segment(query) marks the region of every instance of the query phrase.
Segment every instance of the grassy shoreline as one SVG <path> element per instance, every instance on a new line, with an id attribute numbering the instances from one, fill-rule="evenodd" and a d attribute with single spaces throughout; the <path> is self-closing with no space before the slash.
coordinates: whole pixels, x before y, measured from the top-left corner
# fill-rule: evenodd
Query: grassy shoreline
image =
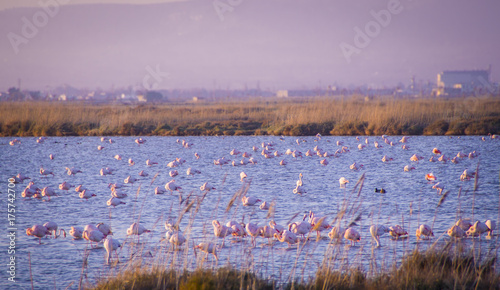
<path id="1" fill-rule="evenodd" d="M 366 101 L 355 96 L 342 99 L 321 98 L 301 99 L 270 99 L 256 98 L 243 101 L 235 101 L 200 103 L 178 103 L 130 105 L 96 105 L 85 103 L 26 102 L 0 102 L 0 136 L 123 136 L 150 135 L 167 136 L 258 135 L 310 136 L 319 133 L 326 135 L 481 135 L 500 133 L 500 99 L 496 98 L 416 99 L 396 99 L 389 97 Z"/>
<path id="2" fill-rule="evenodd" d="M 404 257 L 399 267 L 393 266 L 389 272 L 381 273 L 371 277 L 361 270 L 353 268 L 343 272 L 330 270 L 326 267 L 320 268 L 314 277 L 308 281 L 294 281 L 282 284 L 261 277 L 247 270 L 237 270 L 230 267 L 224 267 L 216 269 L 204 269 L 200 268 L 193 271 L 186 270 L 179 272 L 158 267 L 147 268 L 136 265 L 134 268 L 125 270 L 113 277 L 101 279 L 94 285 L 87 285 L 87 289 L 218 289 L 500 289 L 500 274 L 494 270 L 495 257 L 478 261 L 471 252 L 462 252 L 453 246 L 454 242 L 450 242 L 442 248 L 438 250 L 431 248 L 424 252 L 416 250 Z"/>

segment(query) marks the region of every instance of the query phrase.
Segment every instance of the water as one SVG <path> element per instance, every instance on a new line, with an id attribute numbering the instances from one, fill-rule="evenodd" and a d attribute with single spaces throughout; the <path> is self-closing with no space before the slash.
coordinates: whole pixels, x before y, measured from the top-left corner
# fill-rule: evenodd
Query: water
<path id="1" fill-rule="evenodd" d="M 252 182 L 247 194 L 276 204 L 275 221 L 283 226 L 297 213 L 296 222 L 311 210 L 318 215 L 325 215 L 330 223 L 347 201 L 348 211 L 342 222 L 343 227 L 360 214 L 360 219 L 355 227 L 361 234 L 361 242 L 352 247 L 345 241 L 328 250 L 327 231 L 322 232 L 323 239 L 318 242 L 309 242 L 299 251 L 295 248 L 288 250 L 286 244 L 276 243 L 271 247 L 260 237 L 255 248 L 251 248 L 249 237 L 242 243 L 228 237 L 216 263 L 209 257 L 204 267 L 231 265 L 251 269 L 264 276 L 284 281 L 312 277 L 326 256 L 336 258 L 335 268 L 342 269 L 348 266 L 360 267 L 367 271 L 389 267 L 417 245 L 415 230 L 419 223 L 431 224 L 439 244 L 450 238 L 442 234 L 461 216 L 483 221 L 490 219 L 499 220 L 499 200 L 500 142 L 488 138 L 483 142 L 479 136 L 455 137 L 411 137 L 408 142 L 409 150 L 403 150 L 398 136 L 389 136 L 396 146 L 385 145 L 381 137 L 368 137 L 369 143 L 363 151 L 357 150 L 357 144 L 364 143 L 365 137 L 360 137 L 360 142 L 353 137 L 324 137 L 319 141 L 307 136 L 297 145 L 296 138 L 262 137 L 183 137 L 194 146 L 187 150 L 176 142 L 177 137 L 146 137 L 147 142 L 139 146 L 133 137 L 113 137 L 115 144 L 102 143 L 98 137 L 51 137 L 39 145 L 34 137 L 18 138 L 22 143 L 12 147 L 7 143 L 14 138 L 0 138 L 0 158 L 3 166 L 0 174 L 1 208 L 5 210 L 3 216 L 1 289 L 11 288 L 15 285 L 8 280 L 7 208 L 7 179 L 19 173 L 29 176 L 38 188 L 50 186 L 60 194 L 49 201 L 22 198 L 21 193 L 29 180 L 16 184 L 15 221 L 17 239 L 15 240 L 16 284 L 20 289 L 31 288 L 28 252 L 31 256 L 31 273 L 35 288 L 77 289 L 81 277 L 84 283 L 92 283 L 125 265 L 131 259 L 142 258 L 145 263 L 170 263 L 173 259 L 178 267 L 194 268 L 204 255 L 193 256 L 192 244 L 204 241 L 223 242 L 213 237 L 212 219 L 217 219 L 225 224 L 230 219 L 264 225 L 268 223 L 267 212 L 256 207 L 243 207 L 238 199 L 228 213 L 224 212 L 230 199 L 242 186 L 239 175 L 243 170 Z M 82 269 L 87 241 L 68 238 L 43 238 L 40 246 L 37 238 L 27 236 L 24 229 L 53 220 L 63 229 L 102 222 L 110 224 L 116 238 L 125 244 L 119 252 L 120 261 L 118 267 L 107 265 L 103 245 L 89 251 L 87 266 Z M 188 242 L 183 247 L 184 252 L 173 252 L 163 240 L 165 219 L 177 219 L 185 204 L 179 205 L 178 193 L 155 195 L 153 190 L 171 180 L 166 164 L 179 156 L 188 162 L 175 169 L 180 173 L 175 179 L 182 188 L 183 199 L 191 193 L 190 201 L 202 195 L 199 187 L 207 180 L 218 189 L 207 194 L 190 226 L 190 216 L 196 206 L 183 217 L 180 227 L 184 232 L 190 232 Z M 262 142 L 273 142 L 275 150 L 283 153 L 289 148 L 305 152 L 317 145 L 332 154 L 339 148 L 336 141 L 341 141 L 351 150 L 336 157 L 329 157 L 327 166 L 320 165 L 318 156 L 294 159 L 290 154 L 266 160 L 260 153 Z M 375 223 L 390 225 L 401 224 L 411 235 L 404 241 L 393 241 L 386 235 L 381 238 L 382 247 L 374 249 L 368 228 Z M 112 209 L 105 204 L 111 194 L 107 186 L 111 182 L 122 183 L 130 175 L 140 180 L 132 184 L 127 184 L 123 190 L 127 192 L 126 204 Z M 214 166 L 213 160 L 223 157 L 238 161 L 242 159 L 228 154 L 233 149 L 252 153 L 258 164 L 242 166 Z M 477 159 L 462 158 L 458 164 L 428 161 L 435 146 L 447 156 L 453 157 L 460 151 L 467 154 L 475 149 L 480 155 Z M 138 244 L 144 249 L 138 252 L 136 240 L 126 236 L 126 229 L 140 216 L 141 223 L 153 232 L 141 236 Z M 423 177 L 431 171 L 450 193 L 436 214 L 436 206 L 441 197 Z M 64 181 L 74 185 L 81 184 L 98 195 L 87 200 L 80 199 L 73 188 L 68 191 L 59 190 L 58 185 Z M 478 190 L 473 194 L 474 181 L 460 181 L 459 176 L 466 168 L 474 172 L 479 163 Z M 484 253 L 495 248 L 496 237 L 490 240 L 468 239 L 464 242 L 482 248 Z M 307 194 L 297 196 L 292 193 L 299 174 L 303 173 Z M 104 167 L 116 168 L 114 175 L 100 176 L 99 170 Z M 365 178 L 361 193 L 352 190 L 363 173 Z M 66 174 L 65 167 L 78 167 L 82 172 L 70 177 Z M 354 162 L 365 165 L 361 171 L 351 171 L 348 166 Z M 39 170 L 42 166 L 56 175 L 41 178 Z M 185 175 L 188 166 L 203 172 L 193 176 Z M 345 190 L 339 187 L 340 176 L 350 180 Z M 424 157 L 419 163 L 411 162 L 410 157 L 415 153 Z M 395 159 L 385 164 L 381 160 L 384 154 Z M 146 159 L 157 161 L 160 165 L 146 166 Z M 386 194 L 374 193 L 374 187 L 386 189 Z M 405 164 L 416 168 L 410 172 L 403 172 Z M 149 177 L 138 177 L 141 169 L 148 173 Z M 378 149 L 372 144 L 377 140 L 383 147 Z M 119 153 L 124 159 L 119 161 L 112 157 Z M 130 157 L 135 161 L 134 167 L 127 164 Z M 286 166 L 278 165 L 281 159 L 288 161 Z M 252 146 L 257 146 L 260 150 L 253 153 Z M 430 243 L 420 243 L 423 249 Z M 202 157 L 196 160 L 195 151 Z M 98 145 L 106 147 L 98 152 Z M 50 153 L 56 157 L 49 160 Z"/>

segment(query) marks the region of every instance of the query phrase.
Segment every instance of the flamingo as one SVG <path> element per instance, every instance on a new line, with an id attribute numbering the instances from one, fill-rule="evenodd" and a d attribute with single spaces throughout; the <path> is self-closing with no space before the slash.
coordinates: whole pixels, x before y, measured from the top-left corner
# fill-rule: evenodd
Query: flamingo
<path id="1" fill-rule="evenodd" d="M 255 197 L 249 196 L 250 197 L 244 196 L 242 198 L 242 202 L 243 206 L 252 206 L 256 204 L 258 202 L 263 201 Z"/>
<path id="2" fill-rule="evenodd" d="M 213 255 L 217 261 L 218 260 L 217 253 L 217 248 L 215 244 L 213 243 L 204 243 L 202 242 L 195 246 L 194 245 L 194 249 L 199 249 L 204 252 L 208 254 L 213 254 Z"/>
<path id="3" fill-rule="evenodd" d="M 54 238 L 56 238 L 60 236 L 62 231 L 64 237 L 66 237 L 66 233 L 64 229 L 60 229 L 58 235 L 57 232 L 58 227 L 57 223 L 53 222 L 54 221 L 49 221 L 42 225 L 47 229 L 47 231 L 46 235 L 52 235 L 53 233 Z"/>
<path id="4" fill-rule="evenodd" d="M 357 148 L 359 149 L 357 150 L 364 150 L 362 149 L 366 148 L 366 146 L 362 144 L 358 144 Z"/>
<path id="5" fill-rule="evenodd" d="M 296 181 L 296 185 L 299 186 L 303 186 L 303 179 L 302 181 L 303 174 L 301 173 L 299 173 L 299 180 Z"/>
<path id="6" fill-rule="evenodd" d="M 243 182 L 246 177 L 247 179 L 247 174 L 243 172 L 241 172 L 240 175 L 240 181 Z"/>
<path id="7" fill-rule="evenodd" d="M 425 158 L 416 154 L 414 154 L 410 157 L 410 161 L 417 162 L 422 159 Z"/>
<path id="8" fill-rule="evenodd" d="M 385 233 L 389 233 L 390 231 L 391 230 L 387 227 L 383 225 L 372 225 L 370 228 L 370 233 L 376 242 L 376 247 L 380 247 L 381 246 L 380 241 L 380 236 L 381 236 Z"/>
<path id="9" fill-rule="evenodd" d="M 212 224 L 214 228 L 214 235 L 219 238 L 224 238 L 229 235 L 232 235 L 232 228 L 224 225 L 221 225 L 219 221 L 213 219 Z M 224 241 L 223 239 L 223 243 L 224 245 Z"/>
<path id="10" fill-rule="evenodd" d="M 47 196 L 48 198 L 49 201 L 50 199 L 50 197 L 53 196 L 57 196 L 57 193 L 51 188 L 47 186 L 42 189 L 41 194 L 43 196 Z"/>
<path id="11" fill-rule="evenodd" d="M 466 233 L 468 237 L 469 236 L 481 236 L 482 233 L 489 232 L 490 230 L 488 226 L 484 223 L 480 221 L 476 221 L 469 229 Z"/>
<path id="12" fill-rule="evenodd" d="M 433 148 L 432 153 L 436 155 L 442 154 L 441 153 L 441 151 L 437 148 Z"/>
<path id="13" fill-rule="evenodd" d="M 148 166 L 152 166 L 158 164 L 158 162 L 153 161 L 149 159 L 146 160 L 146 165 Z"/>
<path id="14" fill-rule="evenodd" d="M 121 248 L 121 243 L 116 239 L 113 238 L 109 236 L 104 240 L 104 248 L 105 248 L 107 253 L 106 257 L 106 261 L 109 265 L 111 259 L 111 255 L 114 250 L 115 253 L 117 258 L 117 262 L 119 260 L 118 255 L 116 251 L 120 246 Z"/>
<path id="15" fill-rule="evenodd" d="M 170 177 L 174 177 L 178 175 L 179 174 L 177 170 L 171 170 L 170 172 L 169 170 L 169 175 Z"/>
<path id="16" fill-rule="evenodd" d="M 316 215 L 311 211 L 310 210 L 309 217 L 309 221 L 311 225 L 313 230 L 316 230 L 318 240 L 320 237 L 320 231 L 328 229 L 331 227 L 328 223 L 325 222 L 325 217 L 314 216 Z"/>
<path id="17" fill-rule="evenodd" d="M 362 169 L 363 165 L 364 166 L 363 164 L 359 164 L 359 165 L 355 162 L 348 167 L 352 170 L 356 170 L 355 171 Z"/>
<path id="18" fill-rule="evenodd" d="M 408 139 L 408 137 L 407 136 L 403 136 L 401 139 L 400 141 L 399 139 L 399 142 L 404 143 L 406 143 Z"/>
<path id="19" fill-rule="evenodd" d="M 235 149 L 233 149 L 230 151 L 230 155 L 237 155 L 241 154 L 241 152 Z"/>
<path id="20" fill-rule="evenodd" d="M 232 235 L 234 236 L 243 237 L 247 235 L 245 229 L 245 224 L 241 224 L 235 221 L 229 221 L 225 226 L 232 229 Z"/>
<path id="21" fill-rule="evenodd" d="M 65 167 L 66 170 L 68 175 L 76 175 L 78 173 L 82 173 L 82 171 L 74 167 L 68 168 L 70 167 Z"/>
<path id="22" fill-rule="evenodd" d="M 200 159 L 200 155 L 196 152 L 195 151 L 194 156 L 197 158 L 195 159 Z"/>
<path id="23" fill-rule="evenodd" d="M 180 230 L 177 229 L 169 223 L 168 222 L 164 224 L 167 231 L 165 235 L 166 236 L 166 240 L 175 247 L 176 246 L 182 246 L 186 241 L 186 239 Z"/>
<path id="24" fill-rule="evenodd" d="M 137 143 L 139 145 L 143 144 L 147 141 L 146 140 L 142 138 L 137 138 L 139 139 L 135 139 L 135 143 Z"/>
<path id="25" fill-rule="evenodd" d="M 41 175 L 46 176 L 50 174 L 50 175 L 55 176 L 55 174 L 54 173 L 44 169 L 45 168 L 41 167 L 39 172 L 40 172 Z"/>
<path id="26" fill-rule="evenodd" d="M 434 157 L 435 156 L 431 156 L 429 160 L 429 162 L 435 162 L 436 161 Z"/>
<path id="27" fill-rule="evenodd" d="M 301 221 L 303 222 L 295 222 L 289 225 L 288 230 L 288 231 L 293 233 L 297 235 L 302 235 L 302 238 L 305 239 L 305 235 L 309 233 L 312 229 L 312 224 L 306 221 Z"/>
<path id="28" fill-rule="evenodd" d="M 357 231 L 353 228 L 347 228 L 344 234 L 344 238 L 350 241 L 352 247 L 355 243 L 360 241 L 361 240 L 359 232 Z"/>
<path id="29" fill-rule="evenodd" d="M 143 169 L 142 171 L 140 171 L 138 175 L 142 177 L 146 177 L 150 175 L 149 174 L 145 172 L 144 171 Z"/>
<path id="30" fill-rule="evenodd" d="M 19 173 L 14 177 L 18 178 L 22 183 L 24 180 L 30 179 L 31 179 L 31 178 L 20 173 Z"/>
<path id="31" fill-rule="evenodd" d="M 47 233 L 47 228 L 42 225 L 40 225 L 36 224 L 26 230 L 26 234 L 29 236 L 34 236 L 39 238 L 39 244 L 41 244 L 41 238 L 43 238 Z"/>
<path id="32" fill-rule="evenodd" d="M 281 242 L 285 242 L 288 244 L 288 248 L 290 248 L 292 244 L 293 244 L 297 243 L 298 239 L 296 235 L 293 233 L 287 230 L 282 231 L 284 232 L 279 233 L 275 233 L 274 236 L 277 240 Z"/>
<path id="33" fill-rule="evenodd" d="M 136 181 L 137 181 L 139 180 L 133 177 L 129 176 L 128 177 L 124 179 L 124 183 L 128 184 L 128 183 L 132 184 Z"/>
<path id="34" fill-rule="evenodd" d="M 400 225 L 397 225 L 389 227 L 389 234 L 397 239 L 399 239 L 399 237 L 404 236 L 408 234 L 408 232 L 403 229 Z"/>
<path id="35" fill-rule="evenodd" d="M 165 190 L 160 187 L 156 187 L 154 190 L 154 193 L 158 195 L 159 194 L 163 194 L 167 191 Z"/>
<path id="36" fill-rule="evenodd" d="M 258 207 L 262 210 L 268 210 L 269 208 L 269 204 L 265 201 Z"/>
<path id="37" fill-rule="evenodd" d="M 344 177 L 341 177 L 339 180 L 340 188 L 346 188 L 346 184 L 350 182 Z"/>
<path id="38" fill-rule="evenodd" d="M 100 171 L 100 175 L 103 176 L 111 174 L 111 172 L 104 168 L 101 168 Z"/>
<path id="39" fill-rule="evenodd" d="M 436 189 L 438 194 L 442 194 L 442 192 L 444 189 L 444 185 L 443 185 L 438 182 L 439 183 L 437 183 L 431 187 L 433 188 L 431 189 Z"/>
<path id="40" fill-rule="evenodd" d="M 460 227 L 464 232 L 468 231 L 472 224 L 470 221 L 470 219 L 466 218 L 468 219 L 459 219 L 455 224 L 455 225 Z"/>
<path id="41" fill-rule="evenodd" d="M 493 232 L 496 228 L 496 222 L 493 220 L 487 220 L 485 223 L 489 229 L 488 233 L 487 238 L 491 238 L 493 236 Z"/>
<path id="42" fill-rule="evenodd" d="M 114 159 L 118 160 L 122 160 L 122 156 L 117 154 L 117 155 L 114 156 Z"/>
<path id="43" fill-rule="evenodd" d="M 172 192 L 174 191 L 178 191 L 183 188 L 179 186 L 178 187 L 175 183 L 175 180 L 174 179 L 165 184 L 165 189 Z"/>
<path id="44" fill-rule="evenodd" d="M 194 176 L 196 174 L 201 174 L 201 171 L 196 169 L 192 169 L 191 167 L 187 169 L 187 175 L 192 175 Z"/>
<path id="45" fill-rule="evenodd" d="M 75 186 L 68 183 L 65 181 L 59 185 L 59 189 L 62 190 L 68 190 L 72 187 L 73 187 Z"/>
<path id="46" fill-rule="evenodd" d="M 408 172 L 415 169 L 415 167 L 411 166 L 411 167 L 408 165 L 407 165 L 404 167 L 404 171 L 407 172 Z"/>
<path id="47" fill-rule="evenodd" d="M 294 194 L 303 194 L 307 193 L 304 186 L 296 186 L 296 187 L 293 191 Z"/>
<path id="48" fill-rule="evenodd" d="M 466 237 L 466 233 L 460 226 L 454 225 L 449 229 L 448 228 L 447 234 L 451 237 L 456 238 L 454 239 Z"/>
<path id="49" fill-rule="evenodd" d="M 111 228 L 108 224 L 104 223 L 98 223 L 96 226 L 97 230 L 101 231 L 105 236 L 111 235 L 113 234 L 111 230 Z"/>
<path id="50" fill-rule="evenodd" d="M 271 244 L 271 240 L 274 236 L 275 233 L 278 233 L 278 231 L 271 227 L 267 225 L 263 227 L 258 228 L 260 229 L 260 233 L 259 234 L 261 237 L 266 238 L 268 239 L 268 243 Z"/>
<path id="51" fill-rule="evenodd" d="M 147 233 L 151 231 L 147 229 L 142 225 L 136 222 L 134 222 L 127 230 L 127 235 L 137 235 L 139 236 L 143 234 L 143 233 Z"/>
<path id="52" fill-rule="evenodd" d="M 386 155 L 384 155 L 382 159 L 382 163 L 383 162 L 393 161 L 393 158 L 389 157 Z"/>
<path id="53" fill-rule="evenodd" d="M 104 239 L 105 237 L 103 233 L 101 231 L 92 229 L 88 230 L 89 229 L 85 230 L 84 231 L 82 235 L 83 238 L 91 243 L 91 248 L 92 246 L 92 242 L 98 243 Z"/>
<path id="54" fill-rule="evenodd" d="M 73 227 L 73 225 L 70 229 L 69 234 L 75 238 L 73 239 L 82 239 L 82 235 L 84 230 L 82 227 L 77 227 L 79 226 Z"/>
<path id="55" fill-rule="evenodd" d="M 120 190 L 113 187 L 111 192 L 111 196 L 117 198 L 124 198 L 128 196 L 126 193 Z"/>
<path id="56" fill-rule="evenodd" d="M 324 159 L 323 158 L 320 162 L 320 164 L 325 166 L 329 164 L 328 160 Z"/>
<path id="57" fill-rule="evenodd" d="M 429 173 L 425 175 L 425 179 L 428 181 L 435 181 L 437 179 L 435 175 L 433 173 Z"/>
<path id="58" fill-rule="evenodd" d="M 97 145 L 97 150 L 101 151 L 102 150 L 106 148 L 100 145 L 98 147 Z"/>
<path id="59" fill-rule="evenodd" d="M 81 192 L 87 189 L 88 188 L 86 188 L 82 185 L 81 184 L 75 187 L 75 191 L 80 193 Z"/>
<path id="60" fill-rule="evenodd" d="M 328 234 L 329 238 L 332 239 L 336 239 L 339 241 L 342 239 L 345 233 L 345 231 L 339 226 L 333 226 L 331 231 Z"/>
<path id="61" fill-rule="evenodd" d="M 269 225 L 280 233 L 284 231 L 285 229 L 286 228 L 278 224 L 273 220 L 270 220 L 269 223 Z"/>
<path id="62" fill-rule="evenodd" d="M 462 181 L 464 181 L 469 180 L 475 176 L 475 172 L 469 173 L 467 169 L 461 174 L 460 179 Z"/>
<path id="63" fill-rule="evenodd" d="M 375 148 L 381 148 L 384 146 L 378 145 L 380 144 L 376 141 L 374 141 L 374 144 Z"/>
<path id="64" fill-rule="evenodd" d="M 434 236 L 433 231 L 432 231 L 431 227 L 425 224 L 421 224 L 416 230 L 416 234 L 417 240 L 422 239 L 429 239 L 429 238 Z"/>
<path id="65" fill-rule="evenodd" d="M 248 235 L 250 235 L 252 239 L 252 246 L 255 246 L 256 244 L 256 237 L 258 237 L 260 233 L 260 229 L 256 224 L 252 223 L 248 223 L 247 225 L 246 223 L 245 229 Z"/>
<path id="66" fill-rule="evenodd" d="M 448 160 L 447 156 L 446 158 L 444 154 L 438 158 L 438 161 L 441 162 L 446 162 Z"/>
<path id="67" fill-rule="evenodd" d="M 79 193 L 79 197 L 83 199 L 88 199 L 92 197 L 96 196 L 96 194 L 92 193 L 86 189 L 84 190 L 83 191 Z"/>
<path id="68" fill-rule="evenodd" d="M 127 203 L 120 200 L 120 199 L 113 196 L 114 197 L 112 197 L 107 201 L 107 205 L 110 206 L 116 207 L 117 206 L 122 204 L 126 204 Z"/>
<path id="69" fill-rule="evenodd" d="M 128 162 L 129 164 L 129 166 L 131 166 L 135 165 L 135 163 L 132 158 L 129 158 Z"/>

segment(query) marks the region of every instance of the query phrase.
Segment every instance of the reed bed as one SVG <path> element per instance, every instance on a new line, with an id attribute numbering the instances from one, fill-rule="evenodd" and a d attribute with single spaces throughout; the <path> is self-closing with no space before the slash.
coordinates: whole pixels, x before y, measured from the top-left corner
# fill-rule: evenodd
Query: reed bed
<path id="1" fill-rule="evenodd" d="M 190 135 L 280 135 L 299 136 L 320 134 L 325 135 L 378 135 L 383 134 L 402 135 L 480 135 L 500 133 L 500 99 L 489 97 L 481 98 L 477 97 L 446 99 L 425 98 L 413 99 L 402 99 L 391 97 L 381 97 L 371 100 L 367 100 L 355 96 L 340 98 L 300 98 L 295 99 L 253 98 L 246 100 L 213 102 L 148 104 L 134 105 L 95 105 L 87 103 L 33 102 L 0 102 L 0 136 L 85 136 L 116 135 L 132 136 L 139 135 L 179 136 Z"/>
<path id="2" fill-rule="evenodd" d="M 304 277 L 304 269 L 312 263 L 308 259 L 310 253 L 316 251 L 318 240 L 311 239 L 311 232 L 305 241 L 300 242 L 288 254 L 294 262 L 289 274 L 281 265 L 279 278 L 272 278 L 263 267 L 255 267 L 255 259 L 263 263 L 273 264 L 272 250 L 273 246 L 269 246 L 270 253 L 261 253 L 261 257 L 255 257 L 248 244 L 241 247 L 241 252 L 235 253 L 235 257 L 243 257 L 239 268 L 234 268 L 228 260 L 223 266 L 219 261 L 200 253 L 190 256 L 194 243 L 190 241 L 192 226 L 195 221 L 199 222 L 198 212 L 203 203 L 204 196 L 195 197 L 190 195 L 194 199 L 179 210 L 179 216 L 176 225 L 185 217 L 189 220 L 184 231 L 188 239 L 186 248 L 173 250 L 167 242 L 163 242 L 153 255 L 154 259 L 144 260 L 145 246 L 126 239 L 121 249 L 128 248 L 131 254 L 127 262 L 114 264 L 109 274 L 98 278 L 97 282 L 88 281 L 80 288 L 91 289 L 500 289 L 500 272 L 496 269 L 499 247 L 498 234 L 494 238 L 494 248 L 481 255 L 481 245 L 474 240 L 472 245 L 466 245 L 465 241 L 452 239 L 443 243 L 440 236 L 421 244 L 419 242 L 414 249 L 406 249 L 403 258 L 384 265 L 384 259 L 378 259 L 377 255 L 383 256 L 388 253 L 376 253 L 371 247 L 370 270 L 364 269 L 361 265 L 361 253 L 366 250 L 361 246 L 358 253 L 354 254 L 338 240 L 330 240 L 322 261 L 314 277 Z M 364 199 L 360 194 L 363 188 L 364 174 L 349 192 L 345 191 L 343 204 L 330 224 L 348 226 L 365 222 L 360 213 Z M 217 212 L 222 210 L 222 220 L 233 219 L 239 209 L 239 203 L 233 202 L 247 193 L 251 185 L 251 181 L 234 194 L 227 204 L 221 198 L 213 212 L 213 217 L 221 216 Z M 446 206 L 446 199 L 451 198 L 448 194 L 444 194 L 436 206 L 435 218 L 440 207 Z M 203 241 L 215 241 L 209 228 L 204 234 Z M 268 218 L 273 218 L 272 207 L 268 213 Z M 305 256 L 303 264 L 299 261 L 299 256 Z M 142 210 L 142 206 L 138 210 L 139 220 Z M 194 263 L 194 269 L 188 266 Z M 187 260 L 195 258 L 195 262 Z"/>

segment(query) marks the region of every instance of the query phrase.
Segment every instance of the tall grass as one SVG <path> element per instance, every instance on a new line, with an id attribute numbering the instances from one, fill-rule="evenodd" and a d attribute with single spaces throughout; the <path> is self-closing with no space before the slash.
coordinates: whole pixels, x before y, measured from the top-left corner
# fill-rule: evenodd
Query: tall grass
<path id="1" fill-rule="evenodd" d="M 190 240 L 193 222 L 198 221 L 197 214 L 202 204 L 204 196 L 199 196 L 179 209 L 180 214 L 176 224 L 179 224 L 184 215 L 189 212 L 189 224 L 184 230 L 189 242 L 184 251 L 168 250 L 163 246 L 155 254 L 156 258 L 148 262 L 140 258 L 145 247 L 134 247 L 133 241 L 126 241 L 136 253 L 132 253 L 128 262 L 109 275 L 98 280 L 96 284 L 90 283 L 85 284 L 88 289 L 312 289 L 500 289 L 500 274 L 495 267 L 499 245 L 498 235 L 494 237 L 496 246 L 486 256 L 476 252 L 476 241 L 470 246 L 460 240 L 451 240 L 441 245 L 436 244 L 441 237 L 437 237 L 434 242 L 428 241 L 426 250 L 419 250 L 419 243 L 399 260 L 386 267 L 378 267 L 373 247 L 369 273 L 361 265 L 361 254 L 364 250 L 364 246 L 359 247 L 359 253 L 353 258 L 348 247 L 343 247 L 339 241 L 331 240 L 315 276 L 308 278 L 297 274 L 300 267 L 298 259 L 301 254 L 305 256 L 303 269 L 310 264 L 308 252 L 315 251 L 320 240 L 310 240 L 302 241 L 296 245 L 296 251 L 288 251 L 290 256 L 296 255 L 295 261 L 289 274 L 280 269 L 280 278 L 275 280 L 264 277 L 262 269 L 258 270 L 250 263 L 245 262 L 254 254 L 245 245 L 241 247 L 241 253 L 234 253 L 236 257 L 242 257 L 240 268 L 236 269 L 229 264 L 220 266 L 216 260 L 207 258 L 203 255 L 196 256 L 196 267 L 190 270 L 185 266 L 192 246 Z M 356 223 L 363 223 L 362 208 L 363 198 L 360 194 L 364 181 L 364 174 L 350 192 L 344 189 L 344 201 L 330 225 L 341 225 L 345 228 Z M 220 198 L 213 213 L 215 219 L 219 206 L 224 209 L 224 218 L 234 219 L 239 206 L 235 201 L 248 192 L 251 183 L 246 183 L 229 200 L 227 207 L 223 205 L 225 201 Z M 273 246 L 269 246 L 269 254 L 263 255 L 260 260 L 267 263 L 274 263 L 272 252 Z M 443 195 L 435 209 L 445 206 L 445 201 L 450 195 Z M 210 233 L 204 233 L 204 240 L 214 240 Z M 312 243 L 313 247 L 305 248 Z M 297 213 L 290 221 L 299 215 Z"/>
<path id="2" fill-rule="evenodd" d="M 86 103 L 10 102 L 0 102 L 0 136 L 37 136 L 42 135 L 55 136 L 78 135 L 82 136 L 105 135 L 292 135 L 314 135 L 318 133 L 325 135 L 377 135 L 381 134 L 402 135 L 441 135 L 446 134 L 461 135 L 500 134 L 500 100 L 496 98 L 418 99 L 397 99 L 389 97 L 366 101 L 355 97 L 347 97 L 342 99 L 322 98 L 300 99 L 271 99 L 255 98 L 247 100 L 201 103 L 173 103 L 154 105 L 149 104 L 137 105 L 94 105 Z"/>

